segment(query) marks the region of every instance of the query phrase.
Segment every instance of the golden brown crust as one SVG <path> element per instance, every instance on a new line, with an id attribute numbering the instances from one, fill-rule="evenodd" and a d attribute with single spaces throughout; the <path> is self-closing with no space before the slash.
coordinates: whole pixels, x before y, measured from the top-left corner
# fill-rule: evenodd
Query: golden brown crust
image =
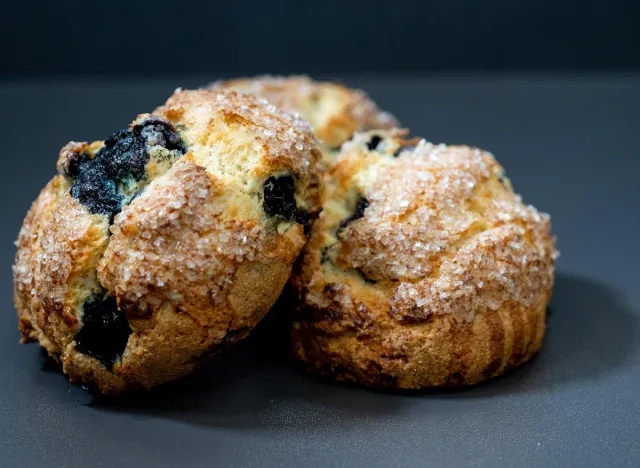
<path id="1" fill-rule="evenodd" d="M 109 215 L 93 214 L 70 193 L 76 162 L 94 157 L 103 144 L 70 143 L 62 149 L 58 162 L 59 174 L 45 187 L 27 215 L 17 242 L 18 249 L 14 269 L 15 301 L 24 342 L 36 340 L 61 362 L 70 379 L 111 395 L 131 388 L 148 387 L 177 378 L 193 370 L 201 359 L 244 337 L 272 306 L 288 278 L 293 263 L 306 240 L 302 224 L 269 216 L 263 208 L 262 189 L 268 177 L 290 175 L 295 179 L 295 199 L 299 208 L 317 212 L 321 188 L 317 166 L 320 154 L 308 126 L 300 120 L 272 109 L 250 96 L 232 92 L 202 91 L 178 91 L 152 116 L 144 113 L 133 123 L 165 117 L 177 128 L 188 151 L 169 167 L 165 152 L 145 165 L 147 177 L 138 184 L 140 193 L 116 215 L 111 226 Z M 125 314 L 131 333 L 120 358 L 111 368 L 77 346 L 76 336 L 85 323 L 84 306 L 90 299 L 106 295 L 115 298 L 119 311 Z M 163 150 L 149 146 L 148 152 Z"/>
<path id="2" fill-rule="evenodd" d="M 230 90 L 209 90 L 205 89 L 184 91 L 179 89 L 155 112 L 164 116 L 176 125 L 184 126 L 181 134 L 196 157 L 210 157 L 211 148 L 215 148 L 222 144 L 231 146 L 224 148 L 234 156 L 233 150 L 243 149 L 250 144 L 252 150 L 257 151 L 257 156 L 245 169 L 254 177 L 277 170 L 288 169 L 301 179 L 311 172 L 320 155 L 317 146 L 317 142 L 311 133 L 308 123 L 288 113 L 281 112 L 269 104 L 256 99 L 252 96 Z M 225 161 L 210 161 L 220 164 L 215 168 L 224 171 L 230 171 L 237 168 L 223 165 Z M 235 130 L 242 131 L 247 135 L 229 133 Z M 249 141 L 242 140 L 243 135 L 249 137 Z M 234 143 L 241 148 L 233 148 Z M 210 154 L 198 154 L 202 151 Z"/>
<path id="3" fill-rule="evenodd" d="M 253 78 L 243 78 L 212 83 L 213 89 L 230 88 L 258 95 L 285 111 L 298 113 L 311 124 L 315 134 L 322 140 L 326 148 L 337 148 L 356 132 L 372 129 L 389 129 L 397 126 L 397 122 L 391 114 L 381 111 L 376 105 L 363 91 L 349 88 L 339 83 L 313 81 L 307 76 L 291 76 L 287 77 L 271 76 L 262 76 Z"/>
<path id="4" fill-rule="evenodd" d="M 292 281 L 301 301 L 292 330 L 294 354 L 310 369 L 340 380 L 350 380 L 373 386 L 406 389 L 473 384 L 525 362 L 539 349 L 544 333 L 545 310 L 551 295 L 555 249 L 548 216 L 522 204 L 500 167 L 490 154 L 469 147 L 454 147 L 404 140 L 402 131 L 357 134 L 343 149 L 332 172 L 323 200 L 323 211 L 315 226 Z"/>
<path id="5" fill-rule="evenodd" d="M 138 314 L 146 315 L 145 311 L 169 302 L 204 325 L 211 326 L 221 319 L 217 308 L 223 306 L 232 279 L 241 263 L 272 260 L 291 265 L 305 241 L 301 226 L 293 225 L 284 235 L 272 236 L 256 218 L 258 213 L 241 220 L 236 213 L 253 202 L 249 197 L 244 198 L 239 193 L 231 197 L 221 181 L 186 156 L 164 176 L 155 180 L 147 189 L 118 215 L 113 226 L 110 243 L 99 264 L 98 273 L 101 283 L 117 298 L 123 308 L 133 303 Z M 256 204 L 255 211 L 260 210 L 260 206 Z"/>
<path id="6" fill-rule="evenodd" d="M 339 381 L 356 382 L 367 386 L 393 389 L 448 388 L 473 384 L 501 374 L 528 361 L 540 348 L 544 334 L 545 324 L 545 311 L 549 296 L 544 296 L 539 306 L 526 310 L 506 305 L 498 311 L 490 310 L 475 315 L 471 322 L 461 321 L 453 316 L 433 316 L 427 323 L 405 324 L 400 327 L 381 328 L 376 324 L 366 330 L 350 333 L 330 334 L 322 333 L 310 323 L 298 323 L 292 333 L 294 354 L 309 370 Z"/>
<path id="7" fill-rule="evenodd" d="M 53 211 L 59 200 L 68 187 L 63 178 L 58 176 L 53 178 L 41 192 L 27 214 L 16 242 L 17 252 L 13 268 L 14 280 L 14 300 L 19 318 L 19 326 L 22 336 L 22 342 L 30 342 L 38 340 L 43 335 L 35 323 L 37 317 L 42 316 L 42 304 L 37 295 L 36 285 L 41 282 L 37 280 L 38 265 L 41 254 L 40 242 L 44 235 L 45 230 L 51 221 Z M 47 348 L 51 352 L 56 352 L 56 347 L 52 345 Z"/>

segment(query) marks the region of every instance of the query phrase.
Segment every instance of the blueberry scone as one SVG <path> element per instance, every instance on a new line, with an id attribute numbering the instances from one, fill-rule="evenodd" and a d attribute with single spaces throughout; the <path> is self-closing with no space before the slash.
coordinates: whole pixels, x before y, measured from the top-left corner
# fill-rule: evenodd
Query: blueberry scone
<path id="1" fill-rule="evenodd" d="M 292 265 L 306 241 L 306 235 L 319 210 L 320 184 L 317 169 L 320 153 L 308 123 L 257 101 L 255 97 L 230 91 L 178 91 L 151 114 L 141 114 L 129 127 L 92 144 L 72 142 L 61 149 L 57 165 L 58 174 L 48 183 L 30 209 L 19 235 L 14 270 L 15 301 L 23 343 L 37 341 L 58 361 L 69 378 L 107 394 L 116 394 L 131 388 L 148 388 L 189 373 L 204 358 L 244 337 L 273 305 L 290 275 Z"/>
<path id="2" fill-rule="evenodd" d="M 298 300 L 291 331 L 294 355 L 309 370 L 338 380 L 391 389 L 412 389 L 469 385 L 500 374 L 529 360 L 541 346 L 545 330 L 545 315 L 554 280 L 555 241 L 551 234 L 550 217 L 523 203 L 493 155 L 472 147 L 435 145 L 422 140 L 405 138 L 404 130 L 361 133 L 345 144 L 329 177 L 335 181 L 328 186 L 322 200 L 323 210 L 313 229 L 292 280 Z"/>
<path id="3" fill-rule="evenodd" d="M 340 146 L 356 132 L 374 129 L 390 129 L 397 126 L 397 122 L 391 114 L 380 110 L 374 102 L 363 91 L 349 88 L 341 84 L 333 82 L 316 82 L 305 76 L 280 77 L 276 76 L 262 76 L 254 78 L 243 78 L 213 83 L 212 88 L 230 88 L 256 95 L 285 111 L 299 113 L 301 117 L 309 122 L 315 134 L 323 144 L 325 159 L 331 164 Z"/>

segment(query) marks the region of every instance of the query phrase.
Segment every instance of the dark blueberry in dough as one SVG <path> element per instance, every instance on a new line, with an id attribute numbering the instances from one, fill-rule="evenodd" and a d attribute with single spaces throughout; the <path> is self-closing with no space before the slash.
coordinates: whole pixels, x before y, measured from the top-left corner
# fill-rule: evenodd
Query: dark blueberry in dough
<path id="1" fill-rule="evenodd" d="M 276 177 L 272 176 L 265 182 L 263 190 L 263 207 L 266 213 L 271 216 L 283 219 L 290 222 L 295 221 L 303 226 L 305 236 L 309 237 L 312 225 L 319 215 L 319 211 L 309 211 L 302 209 L 298 209 L 295 198 L 295 183 L 292 176 L 284 176 Z"/>
<path id="2" fill-rule="evenodd" d="M 377 284 L 377 281 L 367 277 L 365 273 L 359 268 L 355 268 L 356 272 L 360 275 L 365 282 L 371 284 Z"/>
<path id="3" fill-rule="evenodd" d="M 414 146 L 406 146 L 398 148 L 394 154 L 394 158 L 395 156 L 396 158 L 402 155 L 403 153 L 408 152 L 414 151 L 416 147 Z"/>
<path id="4" fill-rule="evenodd" d="M 358 199 L 356 206 L 356 209 L 349 221 L 352 221 L 363 217 L 366 209 L 369 205 L 369 201 L 361 195 Z"/>
<path id="5" fill-rule="evenodd" d="M 319 217 L 320 211 L 309 211 L 302 209 L 298 209 L 296 216 L 296 222 L 302 225 L 304 230 L 304 234 L 308 239 L 311 232 L 311 228 L 315 220 Z"/>
<path id="6" fill-rule="evenodd" d="M 108 296 L 104 298 L 92 298 L 84 304 L 83 311 L 82 327 L 75 337 L 77 350 L 96 358 L 106 367 L 111 369 L 115 363 L 119 361 L 126 347 L 131 330 L 123 313 L 118 310 L 115 299 Z"/>
<path id="7" fill-rule="evenodd" d="M 93 213 L 112 216 L 121 210 L 122 196 L 119 195 L 115 181 L 108 176 L 103 165 L 95 158 L 88 161 L 80 167 L 79 173 L 76 177 L 71 188 L 71 194 L 76 198 Z"/>
<path id="8" fill-rule="evenodd" d="M 367 146 L 369 151 L 374 151 L 382 141 L 381 137 L 375 134 L 367 144 Z"/>
<path id="9" fill-rule="evenodd" d="M 124 201 L 118 190 L 118 184 L 130 180 L 140 181 L 146 177 L 145 167 L 149 159 L 147 150 L 148 146 L 160 146 L 184 154 L 185 148 L 175 130 L 170 123 L 154 116 L 130 129 L 124 129 L 117 132 L 105 140 L 103 148 L 97 153 L 93 159 L 81 158 L 74 159 L 74 165 L 69 170 L 69 175 L 75 178 L 70 193 L 93 213 L 108 215 L 112 218 L 121 210 Z"/>
<path id="10" fill-rule="evenodd" d="M 364 197 L 360 195 L 357 201 L 354 213 L 346 219 L 342 220 L 338 228 L 338 233 L 344 229 L 348 224 L 354 221 L 363 217 L 366 209 L 369 205 L 369 201 Z"/>
<path id="11" fill-rule="evenodd" d="M 127 129 L 118 132 L 105 140 L 105 146 L 100 150 L 96 156 L 96 160 L 100 160 L 104 168 L 106 173 L 110 178 L 120 180 L 125 180 L 130 177 L 137 181 L 145 177 L 145 166 L 148 160 L 146 148 L 146 142 L 139 131 L 138 132 Z"/>
<path id="12" fill-rule="evenodd" d="M 77 177 L 80 172 L 80 167 L 86 163 L 91 160 L 91 156 L 87 152 L 77 156 L 71 159 L 70 160 L 66 169 L 67 174 L 72 177 Z"/>
<path id="13" fill-rule="evenodd" d="M 298 212 L 294 195 L 295 193 L 295 185 L 293 177 L 289 176 L 285 176 L 275 177 L 273 176 L 268 178 L 264 185 L 263 194 L 263 206 L 265 211 L 268 215 L 281 218 L 290 221 L 295 221 Z"/>

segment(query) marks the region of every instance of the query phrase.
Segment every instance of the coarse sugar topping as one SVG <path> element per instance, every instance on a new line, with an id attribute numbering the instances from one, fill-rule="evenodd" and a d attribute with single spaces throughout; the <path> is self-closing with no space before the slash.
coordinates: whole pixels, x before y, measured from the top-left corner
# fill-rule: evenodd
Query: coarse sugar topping
<path id="1" fill-rule="evenodd" d="M 265 99 L 231 90 L 209 89 L 200 90 L 178 90 L 161 106 L 155 112 L 165 116 L 177 126 L 184 126 L 183 138 L 191 145 L 206 143 L 216 129 L 215 122 L 222 120 L 230 122 L 235 121 L 248 128 L 258 142 L 268 150 L 266 154 L 269 162 L 289 167 L 303 178 L 320 157 L 315 138 L 308 123 L 296 115 L 278 110 Z"/>
<path id="2" fill-rule="evenodd" d="M 360 216 L 341 229 L 337 236 L 336 267 L 362 272 L 369 281 L 395 281 L 390 301 L 392 313 L 398 319 L 423 320 L 433 313 L 459 312 L 472 316 L 475 311 L 484 307 L 495 309 L 506 301 L 514 301 L 528 307 L 553 283 L 553 261 L 557 254 L 551 232 L 549 216 L 522 202 L 512 189 L 501 168 L 491 154 L 472 147 L 435 145 L 423 140 L 399 154 L 398 148 L 408 144 L 396 133 L 375 132 L 382 141 L 368 146 L 372 132 L 358 135 L 344 146 L 333 173 L 337 180 L 330 190 L 326 207 L 355 191 L 367 204 Z M 330 231 L 340 225 L 340 220 L 328 221 L 326 217 L 323 226 Z"/>
<path id="3" fill-rule="evenodd" d="M 305 119 L 310 122 L 317 136 L 321 138 L 329 148 L 336 148 L 351 136 L 353 132 L 371 129 L 389 129 L 398 125 L 397 120 L 390 113 L 380 110 L 364 91 L 347 87 L 339 83 L 314 81 L 307 76 L 272 76 L 267 75 L 251 78 L 244 78 L 212 83 L 210 87 L 214 89 L 234 89 L 264 98 L 273 105 L 288 112 L 301 115 Z"/>

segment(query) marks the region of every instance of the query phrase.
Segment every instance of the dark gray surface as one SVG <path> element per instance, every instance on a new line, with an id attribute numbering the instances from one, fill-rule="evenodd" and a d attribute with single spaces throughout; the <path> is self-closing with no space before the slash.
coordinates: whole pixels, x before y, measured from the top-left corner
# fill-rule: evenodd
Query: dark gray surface
<path id="1" fill-rule="evenodd" d="M 12 300 L 10 265 L 14 254 L 13 241 L 30 202 L 54 171 L 57 150 L 67 141 L 103 138 L 164 99 L 176 85 L 191 86 L 208 80 L 111 83 L 0 83 L 3 225 L 0 234 L 2 262 L 0 285 L 3 313 L 0 317 L 0 466 L 58 466 L 85 467 L 118 466 L 157 467 L 176 466 L 474 466 L 565 467 L 640 466 L 640 371 L 639 332 L 640 186 L 640 77 L 593 77 L 589 78 L 363 79 L 350 81 L 367 89 L 384 106 L 397 114 L 415 133 L 437 142 L 470 143 L 495 152 L 525 200 L 551 213 L 561 252 L 548 335 L 543 351 L 532 363 L 508 376 L 461 392 L 392 395 L 320 382 L 293 369 L 265 344 L 268 327 L 194 376 L 139 397 L 118 402 L 97 401 L 78 387 L 70 386 L 61 374 L 45 366 L 37 345 L 19 346 Z"/>
<path id="2" fill-rule="evenodd" d="M 119 0 L 100 1 L 72 0 L 56 1 L 44 0 L 14 1 L 6 0 L 0 2 L 0 75 L 43 77 L 70 74 L 132 75 L 166 73 L 224 73 L 361 72 L 386 70 L 400 72 L 444 70 L 640 70 L 640 2 L 636 0 L 516 0 L 396 0 L 384 4 L 363 0 L 323 0 L 318 2 L 294 0 L 255 0 L 231 1 L 191 0 L 187 4 L 173 0 Z"/>

